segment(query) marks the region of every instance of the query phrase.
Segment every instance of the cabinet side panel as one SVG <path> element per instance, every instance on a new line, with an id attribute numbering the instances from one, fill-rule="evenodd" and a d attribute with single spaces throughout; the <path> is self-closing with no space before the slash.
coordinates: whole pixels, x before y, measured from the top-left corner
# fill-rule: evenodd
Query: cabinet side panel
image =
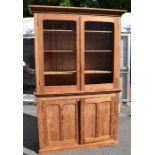
<path id="1" fill-rule="evenodd" d="M 48 137 L 49 141 L 59 141 L 60 139 L 60 124 L 59 119 L 60 121 L 59 117 L 60 113 L 59 106 L 57 105 L 51 105 L 47 106 L 47 121 Z"/>
<path id="2" fill-rule="evenodd" d="M 71 139 L 76 139 L 76 111 L 75 113 L 76 107 L 75 109 L 76 105 L 74 104 L 70 104 L 68 105 L 64 105 L 63 108 L 63 132 L 64 140 Z"/>
<path id="3" fill-rule="evenodd" d="M 36 13 L 34 15 L 34 25 L 35 29 L 34 27 L 35 32 L 34 35 L 35 35 L 34 39 L 35 43 L 35 62 L 36 76 L 36 91 L 40 92 L 40 82 L 39 81 L 40 77 L 39 66 L 40 66 L 39 61 L 39 47 L 38 36 L 39 38 L 38 33 L 38 17 Z"/>
<path id="4" fill-rule="evenodd" d="M 87 104 L 85 105 L 85 109 L 84 116 L 85 114 L 84 118 L 84 122 L 85 126 L 84 125 L 85 129 L 85 138 L 94 137 L 95 137 L 95 133 L 96 119 L 96 105 L 94 104 Z"/>
<path id="5" fill-rule="evenodd" d="M 114 115 L 114 130 L 113 137 L 116 141 L 118 138 L 118 108 L 120 100 L 119 99 L 119 94 L 117 94 L 115 99 L 114 97 L 113 100 L 114 104 L 115 102 Z"/>
<path id="6" fill-rule="evenodd" d="M 44 135 L 43 120 L 43 110 L 41 101 L 38 99 L 37 100 L 37 110 L 38 124 L 39 139 L 39 145 L 41 149 L 45 144 L 46 142 L 45 143 L 46 140 Z"/>
<path id="7" fill-rule="evenodd" d="M 115 32 L 114 37 L 115 35 L 114 42 L 114 86 L 115 88 L 119 88 L 120 86 L 120 39 L 121 41 L 120 34 L 120 17 L 115 17 L 115 30 L 114 30 Z"/>

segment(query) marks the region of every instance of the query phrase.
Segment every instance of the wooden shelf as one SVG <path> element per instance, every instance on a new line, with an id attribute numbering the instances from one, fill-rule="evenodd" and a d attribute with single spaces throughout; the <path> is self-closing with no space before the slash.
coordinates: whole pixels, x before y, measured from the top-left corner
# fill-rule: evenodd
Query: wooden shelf
<path id="1" fill-rule="evenodd" d="M 67 52 L 74 52 L 76 50 L 44 50 L 44 52 L 61 52 L 59 53 L 64 52 L 64 53 Z M 85 52 L 112 52 L 112 50 L 85 50 Z"/>
<path id="2" fill-rule="evenodd" d="M 112 52 L 112 50 L 85 50 L 85 52 Z"/>
<path id="3" fill-rule="evenodd" d="M 74 50 L 44 50 L 44 52 L 59 52 L 57 53 L 61 52 L 59 53 L 63 52 L 65 53 L 66 52 L 74 52 Z"/>
<path id="4" fill-rule="evenodd" d="M 70 75 L 76 73 L 76 71 L 48 71 L 44 72 L 44 75 Z M 86 69 L 85 74 L 111 74 L 112 72 L 113 71 L 101 70 L 87 70 Z"/>
<path id="5" fill-rule="evenodd" d="M 42 31 L 47 32 L 74 32 L 74 30 L 68 30 L 56 29 L 45 29 Z"/>
<path id="6" fill-rule="evenodd" d="M 85 30 L 85 32 L 92 33 L 112 33 L 112 31 L 101 31 L 97 30 L 99 31 L 95 30 Z"/>
<path id="7" fill-rule="evenodd" d="M 101 70 L 87 70 L 86 69 L 85 74 L 111 74 L 112 72 L 113 71 Z"/>
<path id="8" fill-rule="evenodd" d="M 77 71 L 48 71 L 44 72 L 44 75 L 70 75 L 76 72 Z"/>

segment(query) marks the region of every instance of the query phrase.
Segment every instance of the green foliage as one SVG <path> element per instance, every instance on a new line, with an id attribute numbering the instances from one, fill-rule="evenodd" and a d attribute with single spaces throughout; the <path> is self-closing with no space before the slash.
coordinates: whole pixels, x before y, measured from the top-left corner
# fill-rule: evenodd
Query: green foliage
<path id="1" fill-rule="evenodd" d="M 23 16 L 26 17 L 31 16 L 28 9 L 28 5 L 32 4 L 37 5 L 43 5 L 60 6 L 71 6 L 80 7 L 84 6 L 92 8 L 102 8 L 119 9 L 125 9 L 129 11 L 131 11 L 131 0 L 24 0 L 23 3 Z"/>
<path id="2" fill-rule="evenodd" d="M 124 9 L 130 11 L 131 11 L 131 0 L 97 0 L 98 4 L 99 4 L 100 8 L 104 8 L 119 9 Z"/>
<path id="3" fill-rule="evenodd" d="M 61 0 L 60 5 L 61 6 L 72 6 L 72 4 L 70 0 Z"/>

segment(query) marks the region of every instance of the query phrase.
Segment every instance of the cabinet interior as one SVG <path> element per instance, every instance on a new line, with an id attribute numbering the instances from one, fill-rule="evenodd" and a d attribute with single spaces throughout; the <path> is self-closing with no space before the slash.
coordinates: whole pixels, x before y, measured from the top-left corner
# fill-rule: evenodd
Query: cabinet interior
<path id="1" fill-rule="evenodd" d="M 44 43 L 44 70 L 45 82 L 45 86 L 70 85 L 76 85 L 76 25 L 75 21 L 60 21 L 48 20 L 44 20 L 43 23 Z"/>
<path id="2" fill-rule="evenodd" d="M 77 62 L 76 64 L 77 56 L 77 48 L 76 44 L 77 40 L 76 31 L 77 26 L 75 21 L 50 20 L 43 20 L 43 29 L 44 61 L 44 72 L 45 86 L 73 85 L 77 85 Z M 85 57 L 85 71 L 84 69 L 85 84 L 91 84 L 112 83 L 113 81 L 113 62 L 114 56 L 113 58 L 114 52 L 114 27 L 113 23 L 107 22 L 86 21 L 84 27 L 85 49 L 84 53 Z"/>
<path id="3" fill-rule="evenodd" d="M 112 83 L 113 81 L 113 61 L 114 41 L 114 27 L 113 23 L 106 22 L 86 21 L 85 24 L 85 70 L 92 70 L 97 71 L 93 74 L 86 74 L 85 77 L 85 84 L 93 84 L 108 83 Z"/>

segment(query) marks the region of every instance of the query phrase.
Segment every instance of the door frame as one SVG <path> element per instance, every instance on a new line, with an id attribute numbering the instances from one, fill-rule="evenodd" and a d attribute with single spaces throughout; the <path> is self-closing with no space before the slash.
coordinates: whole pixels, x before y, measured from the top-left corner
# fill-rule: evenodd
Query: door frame
<path id="1" fill-rule="evenodd" d="M 80 90 L 80 61 L 79 42 L 79 16 L 77 15 L 56 14 L 52 14 L 46 13 L 47 14 L 41 13 L 36 13 L 38 14 L 34 14 L 35 20 L 35 52 L 36 76 L 36 82 L 37 80 L 36 87 L 36 94 L 42 93 L 42 94 L 46 93 L 55 94 L 72 93 L 79 92 Z M 43 20 L 56 20 L 75 21 L 76 23 L 76 72 L 76 85 L 60 86 L 45 86 L 44 79 L 44 61 L 43 44 Z"/>
<path id="2" fill-rule="evenodd" d="M 40 149 L 45 148 L 43 147 L 48 147 L 52 146 L 55 147 L 59 147 L 73 145 L 78 145 L 79 143 L 79 118 L 78 114 L 79 110 L 78 104 L 79 100 L 77 99 L 68 98 L 64 99 L 42 98 L 38 98 L 37 101 L 37 109 L 38 121 L 39 137 L 39 141 Z M 55 106 L 55 105 L 59 107 L 59 126 L 60 140 L 55 142 L 50 141 L 48 130 L 49 130 L 48 125 L 48 119 L 47 110 L 49 106 L 53 106 L 51 105 Z M 64 124 L 63 120 L 64 118 L 63 114 L 65 105 L 75 105 L 75 139 L 64 139 L 64 133 L 63 135 L 64 129 Z"/>
<path id="3" fill-rule="evenodd" d="M 96 98 L 89 98 L 81 99 L 80 108 L 80 125 L 81 129 L 80 134 L 80 144 L 94 143 L 97 142 L 105 141 L 113 139 L 117 140 L 117 134 L 116 136 L 118 129 L 118 119 L 116 119 L 118 116 L 118 111 L 117 96 L 113 96 L 114 95 L 110 96 L 105 96 Z M 95 137 L 91 138 L 86 138 L 85 135 L 85 120 L 84 122 L 85 116 L 85 105 L 87 104 L 91 104 L 91 101 L 90 103 L 87 101 L 91 100 L 89 101 L 97 100 L 94 102 L 96 109 L 96 115 L 95 119 L 96 123 L 95 128 Z M 109 135 L 101 136 L 99 136 L 99 127 L 101 125 L 97 123 L 99 123 L 97 119 L 99 119 L 99 112 L 100 108 L 98 104 L 110 104 L 110 118 L 109 131 L 110 129 Z M 103 103 L 105 102 L 110 102 L 108 103 Z M 91 126 L 90 127 L 91 129 Z"/>
<path id="4" fill-rule="evenodd" d="M 120 63 L 119 65 L 120 49 L 120 21 L 119 17 L 95 16 L 80 16 L 80 36 L 81 40 L 80 44 L 81 62 L 81 90 L 87 92 L 95 92 L 107 90 L 117 88 L 115 89 L 120 89 L 120 83 L 119 79 L 120 75 L 119 68 Z M 102 22 L 112 22 L 114 25 L 114 55 L 113 72 L 113 83 L 97 84 L 85 84 L 85 76 L 84 72 L 85 68 L 85 34 L 84 29 L 85 31 L 85 27 L 84 23 L 87 21 L 92 21 L 97 22 L 95 21 Z"/>

